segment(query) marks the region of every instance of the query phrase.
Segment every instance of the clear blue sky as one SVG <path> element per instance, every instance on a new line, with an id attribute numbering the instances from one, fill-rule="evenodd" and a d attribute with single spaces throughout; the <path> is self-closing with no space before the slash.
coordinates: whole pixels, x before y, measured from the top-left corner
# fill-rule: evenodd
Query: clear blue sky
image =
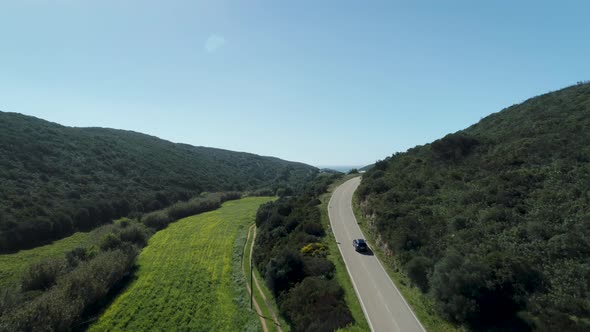
<path id="1" fill-rule="evenodd" d="M 469 126 L 485 116 L 533 96 L 590 79 L 590 2 L 582 1 L 250 1 L 13 0 L 0 2 L 0 110 L 32 115 L 69 126 L 101 126 L 139 131 L 177 142 L 245 151 L 318 165 L 364 165 Z"/>

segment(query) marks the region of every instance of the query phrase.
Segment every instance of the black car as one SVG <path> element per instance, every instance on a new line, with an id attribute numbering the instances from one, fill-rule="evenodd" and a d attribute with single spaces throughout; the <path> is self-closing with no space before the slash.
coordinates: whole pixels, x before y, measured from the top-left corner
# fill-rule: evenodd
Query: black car
<path id="1" fill-rule="evenodd" d="M 353 246 L 357 252 L 366 251 L 368 250 L 368 247 L 364 239 L 354 239 L 353 242 Z"/>

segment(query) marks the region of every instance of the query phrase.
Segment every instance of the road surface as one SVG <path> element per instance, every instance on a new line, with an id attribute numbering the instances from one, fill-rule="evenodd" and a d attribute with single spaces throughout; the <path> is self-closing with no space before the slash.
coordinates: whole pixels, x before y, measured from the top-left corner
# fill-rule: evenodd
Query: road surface
<path id="1" fill-rule="evenodd" d="M 352 195 L 360 183 L 360 177 L 356 177 L 344 183 L 335 190 L 330 200 L 328 209 L 331 227 L 357 294 L 372 331 L 382 332 L 424 332 L 424 329 L 390 278 L 377 258 L 371 253 L 367 254 L 357 253 L 352 246 L 352 240 L 356 238 L 364 238 L 363 234 L 358 225 L 352 210 Z"/>

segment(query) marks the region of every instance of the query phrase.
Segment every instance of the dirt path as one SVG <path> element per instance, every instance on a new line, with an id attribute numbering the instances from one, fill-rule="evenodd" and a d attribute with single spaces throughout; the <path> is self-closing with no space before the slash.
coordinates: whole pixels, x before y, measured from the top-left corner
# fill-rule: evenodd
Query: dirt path
<path id="1" fill-rule="evenodd" d="M 271 305 L 269 304 L 267 299 L 265 295 L 260 286 L 257 278 L 254 278 L 254 282 L 257 289 L 260 294 L 265 302 L 265 304 L 270 312 L 272 316 L 274 323 L 276 327 L 279 332 L 283 332 L 281 326 L 281 325 Z M 253 238 L 250 251 L 250 263 L 252 260 L 252 258 L 257 229 L 254 224 L 253 227 L 252 225 L 254 231 Z"/>
<path id="2" fill-rule="evenodd" d="M 266 321 L 258 304 L 256 300 L 253 297 L 253 301 L 254 307 L 258 315 L 261 322 L 262 328 L 264 332 L 268 332 L 268 328 L 266 324 Z M 246 262 L 244 255 L 245 253 L 245 247 L 247 244 L 250 238 L 253 225 L 249 228 L 247 237 L 242 256 L 242 270 L 247 279 L 249 276 L 246 275 L 245 268 L 245 264 L 250 264 L 250 261 Z M 248 282 L 246 280 L 246 286 L 249 294 L 252 294 L 252 290 Z M 250 260 L 252 256 L 252 250 L 251 248 L 250 255 Z M 253 246 L 254 241 L 253 239 L 252 244 Z"/>

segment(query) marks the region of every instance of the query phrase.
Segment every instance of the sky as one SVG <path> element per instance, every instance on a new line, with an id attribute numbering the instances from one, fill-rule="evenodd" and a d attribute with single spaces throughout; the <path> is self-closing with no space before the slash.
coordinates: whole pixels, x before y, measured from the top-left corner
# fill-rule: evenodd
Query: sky
<path id="1" fill-rule="evenodd" d="M 315 165 L 365 165 L 470 126 L 488 115 L 528 98 L 590 79 L 590 1 L 394 1 L 253 1 L 0 0 L 0 110 L 30 115 L 69 126 L 117 128 L 141 132 L 172 141 L 268 155 Z"/>

